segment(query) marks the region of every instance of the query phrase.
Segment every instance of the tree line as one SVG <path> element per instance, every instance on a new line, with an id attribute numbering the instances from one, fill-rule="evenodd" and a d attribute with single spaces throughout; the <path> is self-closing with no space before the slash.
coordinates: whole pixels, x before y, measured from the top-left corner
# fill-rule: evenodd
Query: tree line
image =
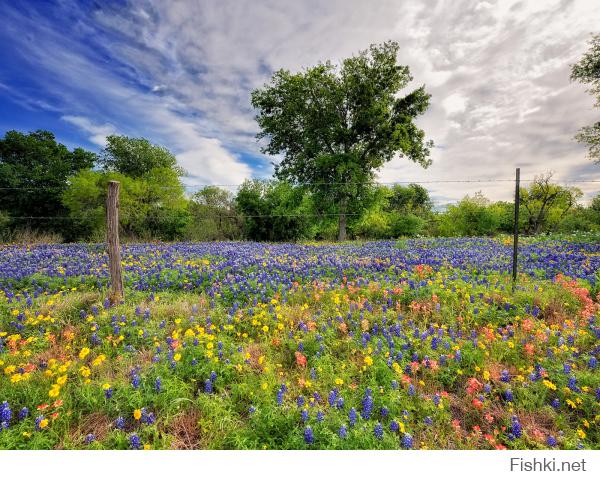
<path id="1" fill-rule="evenodd" d="M 106 147 L 98 154 L 79 148 L 72 150 L 57 142 L 53 134 L 47 131 L 24 133 L 9 130 L 0 141 L 0 234 L 3 241 L 9 241 L 22 231 L 56 234 L 68 241 L 103 241 L 105 234 L 105 199 L 109 180 L 121 181 L 120 220 L 123 237 L 128 240 L 199 241 L 227 240 L 286 241 L 338 239 L 339 219 L 335 203 L 324 202 L 321 195 L 304 186 L 276 178 L 247 180 L 234 191 L 215 186 L 208 186 L 188 195 L 181 180 L 185 172 L 178 167 L 174 156 L 168 150 L 145 139 L 113 135 L 108 137 Z M 481 193 L 465 197 L 456 204 L 436 208 L 427 189 L 417 184 L 387 186 L 371 182 L 360 185 L 360 201 L 354 201 L 346 212 L 348 238 L 380 239 L 431 235 L 440 236 L 478 236 L 512 232 L 514 207 L 512 202 L 492 202 Z M 520 231 L 527 234 L 554 232 L 600 231 L 600 194 L 587 207 L 579 203 L 582 196 L 580 189 L 553 184 L 551 174 L 542 174 L 521 190 Z"/>

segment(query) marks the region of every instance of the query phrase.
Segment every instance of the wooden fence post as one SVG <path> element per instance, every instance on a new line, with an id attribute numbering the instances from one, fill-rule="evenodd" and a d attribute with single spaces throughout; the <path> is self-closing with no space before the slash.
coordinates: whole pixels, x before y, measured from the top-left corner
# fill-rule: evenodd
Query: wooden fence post
<path id="1" fill-rule="evenodd" d="M 516 168 L 515 188 L 514 209 L 514 227 L 513 250 L 512 280 L 512 291 L 514 294 L 517 278 L 518 256 L 518 247 L 519 225 L 519 217 L 520 195 L 520 168 Z"/>
<path id="2" fill-rule="evenodd" d="M 120 251 L 119 232 L 119 198 L 120 182 L 116 181 L 109 181 L 108 185 L 107 202 L 107 248 L 109 260 L 109 267 L 111 286 L 110 300 L 112 304 L 117 304 L 124 298 Z"/>

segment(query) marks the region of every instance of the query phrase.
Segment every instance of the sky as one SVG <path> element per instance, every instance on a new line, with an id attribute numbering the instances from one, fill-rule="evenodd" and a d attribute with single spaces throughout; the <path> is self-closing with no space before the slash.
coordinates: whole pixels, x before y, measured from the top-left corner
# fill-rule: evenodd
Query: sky
<path id="1" fill-rule="evenodd" d="M 398 155 L 377 174 L 381 182 L 511 179 L 517 166 L 524 181 L 551 170 L 556 180 L 581 187 L 587 200 L 600 191 L 600 183 L 572 183 L 576 180 L 600 179 L 600 166 L 586 158 L 587 149 L 572 138 L 580 127 L 599 121 L 600 111 L 583 85 L 569 81 L 570 68 L 587 49 L 591 34 L 600 32 L 600 0 L 491 1 L 343 0 L 196 0 L 80 1 L 0 0 L 0 134 L 13 129 L 25 132 L 43 128 L 54 132 L 61 143 L 99 151 L 110 133 L 147 138 L 170 149 L 189 175 L 184 182 L 189 185 L 212 184 L 237 185 L 247 178 L 270 177 L 275 159 L 262 154 L 255 137 L 258 129 L 250 102 L 250 92 L 268 81 L 273 71 L 283 68 L 297 71 L 327 59 L 335 63 L 376 43 L 391 39 L 400 43 L 398 62 L 409 66 L 413 79 L 406 92 L 423 85 L 432 96 L 430 108 L 417 122 L 436 146 L 432 151 L 433 165 L 426 170 Z M 492 200 L 509 199 L 515 188 L 510 182 L 426 184 L 437 203 L 452 202 L 480 190 Z"/>

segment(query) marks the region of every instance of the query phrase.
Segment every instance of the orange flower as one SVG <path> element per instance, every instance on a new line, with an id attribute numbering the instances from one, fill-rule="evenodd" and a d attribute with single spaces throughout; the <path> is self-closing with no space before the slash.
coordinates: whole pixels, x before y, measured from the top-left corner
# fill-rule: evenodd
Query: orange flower
<path id="1" fill-rule="evenodd" d="M 297 351 L 295 353 L 296 362 L 298 366 L 302 367 L 306 367 L 307 363 L 307 359 L 306 358 L 301 352 Z"/>

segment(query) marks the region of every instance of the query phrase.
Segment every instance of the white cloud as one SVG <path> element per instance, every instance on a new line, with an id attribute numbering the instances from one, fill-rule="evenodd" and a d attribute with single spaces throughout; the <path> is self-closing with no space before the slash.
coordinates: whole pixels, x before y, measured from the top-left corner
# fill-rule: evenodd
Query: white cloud
<path id="1" fill-rule="evenodd" d="M 109 135 L 116 134 L 117 130 L 114 126 L 109 124 L 99 125 L 94 124 L 90 119 L 82 116 L 64 115 L 62 119 L 78 127 L 90 135 L 90 141 L 98 146 L 103 147 L 106 145 L 106 137 Z"/>

